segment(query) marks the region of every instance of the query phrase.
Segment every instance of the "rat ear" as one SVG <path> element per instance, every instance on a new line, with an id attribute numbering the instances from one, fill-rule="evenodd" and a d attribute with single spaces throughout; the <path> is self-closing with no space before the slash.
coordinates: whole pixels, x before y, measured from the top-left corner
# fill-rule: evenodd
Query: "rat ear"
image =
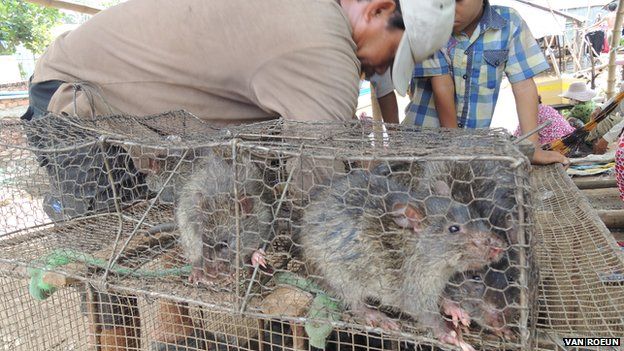
<path id="1" fill-rule="evenodd" d="M 413 206 L 409 204 L 402 203 L 398 203 L 393 206 L 392 210 L 392 214 L 394 222 L 398 225 L 403 228 L 411 228 L 415 231 L 419 231 L 420 227 L 420 223 L 424 216 L 423 217 L 422 213 Z"/>
<path id="2" fill-rule="evenodd" d="M 445 182 L 438 180 L 433 182 L 431 186 L 432 188 L 433 193 L 436 195 L 446 196 L 450 196 L 451 195 L 451 191 L 449 187 Z"/>
<path id="3" fill-rule="evenodd" d="M 246 215 L 251 213 L 253 208 L 253 198 L 248 197 L 244 196 L 241 196 L 239 200 L 240 205 L 242 213 Z"/>

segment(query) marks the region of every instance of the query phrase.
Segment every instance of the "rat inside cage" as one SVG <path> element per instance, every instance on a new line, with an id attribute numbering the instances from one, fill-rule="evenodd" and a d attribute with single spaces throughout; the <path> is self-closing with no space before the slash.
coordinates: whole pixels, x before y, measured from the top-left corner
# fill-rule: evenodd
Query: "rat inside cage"
<path id="1" fill-rule="evenodd" d="M 40 188 L 43 193 L 56 195 L 62 217 L 52 217 L 43 196 L 29 209 L 11 207 L 1 241 L 3 262 L 23 268 L 19 272 L 31 277 L 31 294 L 42 301 L 69 284 L 86 291 L 80 299 L 86 310 L 74 323 L 88 324 L 92 336 L 85 344 L 97 348 L 106 343 L 132 349 L 184 342 L 188 349 L 209 349 L 212 345 L 248 349 L 324 347 L 342 349 L 415 349 L 459 347 L 480 349 L 529 347 L 532 337 L 531 317 L 537 277 L 532 255 L 531 210 L 528 162 L 500 131 L 416 130 L 400 126 L 386 127 L 356 123 L 301 123 L 281 120 L 216 131 L 184 113 L 144 117 L 113 116 L 81 121 L 55 115 L 37 125 L 5 125 L 3 130 L 30 136 L 30 145 L 4 145 L 7 159 L 27 159 L 24 175 L 4 184 L 3 196 L 17 198 L 18 190 Z M 88 208 L 72 207 L 83 195 L 92 197 Z M 117 336 L 136 341 L 122 343 Z"/>

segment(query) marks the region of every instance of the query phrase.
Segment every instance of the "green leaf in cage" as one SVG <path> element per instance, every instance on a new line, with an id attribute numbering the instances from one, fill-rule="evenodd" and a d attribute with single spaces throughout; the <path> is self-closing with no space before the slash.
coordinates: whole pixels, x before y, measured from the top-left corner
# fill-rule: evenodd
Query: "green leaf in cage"
<path id="1" fill-rule="evenodd" d="M 330 335 L 334 327 L 330 323 L 324 321 L 336 321 L 340 320 L 341 312 L 342 308 L 340 303 L 334 299 L 323 293 L 318 293 L 312 302 L 308 313 L 308 317 L 315 320 L 308 320 L 305 325 L 305 330 L 309 338 L 310 345 L 317 348 L 324 349 L 327 339 Z"/>

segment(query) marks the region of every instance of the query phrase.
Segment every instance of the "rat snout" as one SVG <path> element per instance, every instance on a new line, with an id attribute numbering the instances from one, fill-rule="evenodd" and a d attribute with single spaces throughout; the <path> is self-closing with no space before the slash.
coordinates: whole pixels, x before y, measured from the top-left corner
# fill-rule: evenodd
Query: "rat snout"
<path id="1" fill-rule="evenodd" d="M 489 259 L 493 262 L 498 262 L 502 257 L 504 250 L 503 248 L 491 246 L 489 250 L 489 252 L 488 259 Z"/>
<path id="2" fill-rule="evenodd" d="M 503 313 L 492 306 L 485 304 L 484 309 L 484 321 L 487 326 L 496 331 L 499 331 L 505 327 L 505 319 Z"/>
<path id="3" fill-rule="evenodd" d="M 468 240 L 462 243 L 464 246 L 463 255 L 465 260 L 464 262 L 466 270 L 478 270 L 491 263 L 499 261 L 502 257 L 505 250 L 505 244 L 493 234 L 490 231 L 478 230 L 473 231 L 467 231 Z"/>
<path id="4" fill-rule="evenodd" d="M 485 323 L 492 331 L 496 335 L 501 338 L 507 339 L 511 339 L 514 335 L 513 331 L 507 323 L 511 323 L 511 320 L 505 318 L 505 312 L 489 307 L 484 314 Z"/>
<path id="5" fill-rule="evenodd" d="M 490 237 L 487 240 L 488 254 L 487 258 L 493 262 L 498 262 L 502 257 L 503 253 L 506 249 L 503 242 L 497 237 L 490 233 Z"/>

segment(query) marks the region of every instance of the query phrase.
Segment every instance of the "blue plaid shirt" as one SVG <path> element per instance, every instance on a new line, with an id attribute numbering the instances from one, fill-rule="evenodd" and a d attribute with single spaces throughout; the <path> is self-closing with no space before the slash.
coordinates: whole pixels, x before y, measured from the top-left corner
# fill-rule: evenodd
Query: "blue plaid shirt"
<path id="1" fill-rule="evenodd" d="M 455 97 L 458 125 L 465 128 L 486 128 L 490 126 L 504 72 L 512 84 L 532 77 L 549 68 L 539 46 L 525 23 L 515 10 L 500 6 L 491 6 L 486 2 L 481 20 L 470 39 L 466 34 L 454 35 L 450 38 L 445 48 L 415 67 L 410 88 L 412 99 L 406 110 L 406 118 L 402 123 L 426 127 L 439 127 L 439 121 L 435 107 L 430 77 L 438 75 L 452 74 L 455 86 Z"/>

